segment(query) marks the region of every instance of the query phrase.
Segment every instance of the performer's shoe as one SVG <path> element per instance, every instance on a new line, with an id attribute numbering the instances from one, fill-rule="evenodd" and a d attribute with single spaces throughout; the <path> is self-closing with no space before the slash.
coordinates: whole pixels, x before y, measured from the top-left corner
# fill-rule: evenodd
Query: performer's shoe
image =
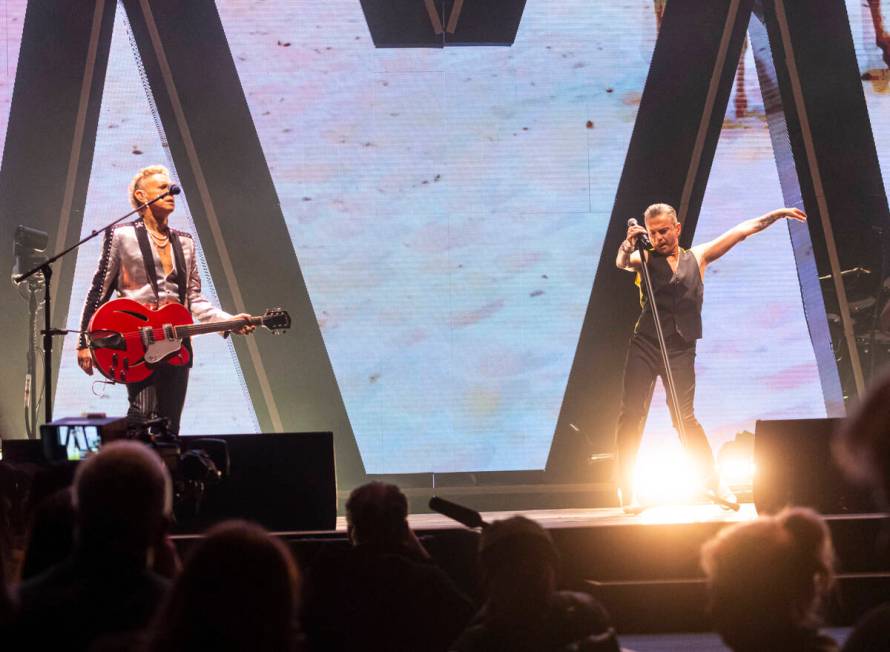
<path id="1" fill-rule="evenodd" d="M 619 488 L 618 491 L 618 496 L 619 504 L 626 515 L 639 515 L 645 508 L 636 501 L 631 490 L 626 492 Z"/>
<path id="2" fill-rule="evenodd" d="M 740 507 L 737 498 L 727 486 L 720 482 L 716 487 L 713 486 L 706 489 L 705 493 L 708 498 L 723 509 L 729 511 L 739 511 Z"/>

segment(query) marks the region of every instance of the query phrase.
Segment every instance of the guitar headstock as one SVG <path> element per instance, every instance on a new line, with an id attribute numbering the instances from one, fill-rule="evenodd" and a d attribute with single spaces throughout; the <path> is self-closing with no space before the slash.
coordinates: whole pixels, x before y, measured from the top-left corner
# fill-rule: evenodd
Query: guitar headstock
<path id="1" fill-rule="evenodd" d="M 261 318 L 262 325 L 275 334 L 279 334 L 291 327 L 291 318 L 287 311 L 278 307 L 266 309 Z"/>

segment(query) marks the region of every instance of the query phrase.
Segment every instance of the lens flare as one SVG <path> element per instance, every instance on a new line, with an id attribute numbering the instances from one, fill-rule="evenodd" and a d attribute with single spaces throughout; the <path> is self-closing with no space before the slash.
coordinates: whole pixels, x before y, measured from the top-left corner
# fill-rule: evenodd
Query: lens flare
<path id="1" fill-rule="evenodd" d="M 704 480 L 678 442 L 665 442 L 648 446 L 639 455 L 635 469 L 634 482 L 636 496 L 639 502 L 649 505 L 670 504 L 679 504 L 697 502 L 700 496 Z"/>

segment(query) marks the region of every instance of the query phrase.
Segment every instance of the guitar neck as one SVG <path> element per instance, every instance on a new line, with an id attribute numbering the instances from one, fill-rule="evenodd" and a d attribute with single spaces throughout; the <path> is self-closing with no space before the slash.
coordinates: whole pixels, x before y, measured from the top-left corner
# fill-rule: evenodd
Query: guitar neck
<path id="1" fill-rule="evenodd" d="M 236 330 L 248 324 L 257 325 L 262 325 L 263 317 L 251 317 L 247 319 L 241 318 L 214 322 L 190 324 L 175 327 L 174 331 L 177 338 L 183 338 L 192 336 L 225 331 L 231 331 Z"/>

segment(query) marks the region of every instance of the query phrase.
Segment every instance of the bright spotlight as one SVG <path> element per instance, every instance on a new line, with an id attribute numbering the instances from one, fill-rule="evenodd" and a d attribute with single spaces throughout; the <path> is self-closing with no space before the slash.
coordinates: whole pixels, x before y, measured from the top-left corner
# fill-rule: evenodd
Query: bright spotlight
<path id="1" fill-rule="evenodd" d="M 640 503 L 649 505 L 666 504 L 678 504 L 696 502 L 700 496 L 704 479 L 681 446 L 679 442 L 673 441 L 646 447 L 639 456 L 635 468 L 634 483 L 637 499 Z"/>
<path id="2" fill-rule="evenodd" d="M 756 472 L 753 450 L 753 435 L 746 431 L 737 433 L 733 440 L 725 443 L 717 453 L 717 467 L 723 485 L 727 487 L 742 499 L 748 499 L 752 493 L 753 479 Z"/>
<path id="3" fill-rule="evenodd" d="M 756 466 L 752 460 L 741 457 L 720 461 L 719 471 L 721 478 L 726 485 L 732 487 L 745 486 L 750 487 L 753 482 L 753 478 L 756 471 Z"/>

